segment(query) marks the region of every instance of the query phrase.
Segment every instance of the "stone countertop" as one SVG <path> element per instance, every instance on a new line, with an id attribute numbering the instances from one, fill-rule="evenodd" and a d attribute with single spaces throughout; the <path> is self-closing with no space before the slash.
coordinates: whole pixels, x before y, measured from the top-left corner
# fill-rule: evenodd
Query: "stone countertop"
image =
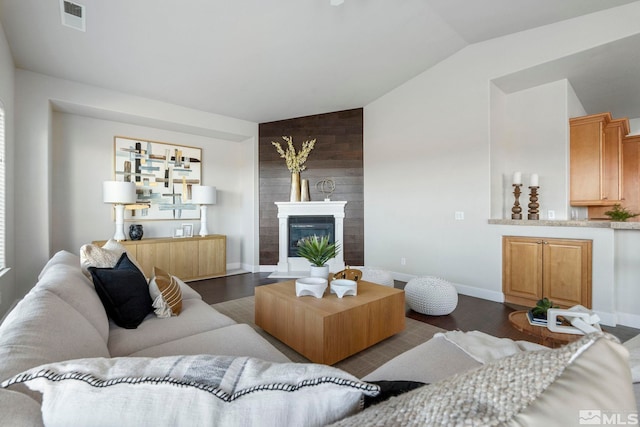
<path id="1" fill-rule="evenodd" d="M 599 228 L 608 228 L 618 230 L 640 230 L 640 222 L 623 222 L 601 221 L 577 220 L 523 220 L 501 219 L 489 219 L 488 224 L 501 225 L 532 226 L 570 227 Z"/>

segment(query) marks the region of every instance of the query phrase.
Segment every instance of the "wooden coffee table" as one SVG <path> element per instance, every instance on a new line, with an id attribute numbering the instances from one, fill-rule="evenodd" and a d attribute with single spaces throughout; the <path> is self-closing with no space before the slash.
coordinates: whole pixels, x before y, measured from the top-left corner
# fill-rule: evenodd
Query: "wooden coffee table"
<path id="1" fill-rule="evenodd" d="M 403 330 L 405 326 L 405 308 L 404 291 L 363 281 L 358 282 L 357 296 L 346 296 L 341 299 L 327 289 L 322 299 L 311 296 L 295 297 L 295 280 L 255 287 L 255 323 L 267 332 L 315 363 L 333 364 L 393 335 Z"/>
<path id="2" fill-rule="evenodd" d="M 584 335 L 559 333 L 550 331 L 547 327 L 541 326 L 531 325 L 526 316 L 527 310 L 522 311 L 515 311 L 509 314 L 509 320 L 513 327 L 518 330 L 536 338 L 539 344 L 554 348 L 574 341 L 582 337 Z"/>

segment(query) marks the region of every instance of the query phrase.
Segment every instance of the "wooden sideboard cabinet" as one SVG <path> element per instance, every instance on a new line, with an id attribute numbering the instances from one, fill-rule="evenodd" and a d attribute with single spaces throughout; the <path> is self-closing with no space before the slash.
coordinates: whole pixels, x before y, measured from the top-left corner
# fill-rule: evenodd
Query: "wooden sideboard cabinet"
<path id="1" fill-rule="evenodd" d="M 130 240 L 121 242 L 136 259 L 142 268 L 144 273 L 148 277 L 152 277 L 154 265 L 185 281 L 191 281 L 222 276 L 226 274 L 226 235 L 211 235 L 203 237 L 169 238 L 151 238 L 134 241 Z M 106 241 L 97 241 L 93 243 L 102 246 Z"/>
<path id="2" fill-rule="evenodd" d="M 579 304 L 591 309 L 592 279 L 592 240 L 503 236 L 502 246 L 503 250 L 503 290 L 505 302 L 533 307 L 539 299 L 546 297 L 562 308 L 566 308 Z"/>
<path id="3" fill-rule="evenodd" d="M 622 140 L 629 132 L 629 126 L 628 119 L 612 119 L 610 112 L 570 119 L 570 204 L 574 206 L 609 206 L 620 202 L 623 196 L 623 159 Z"/>

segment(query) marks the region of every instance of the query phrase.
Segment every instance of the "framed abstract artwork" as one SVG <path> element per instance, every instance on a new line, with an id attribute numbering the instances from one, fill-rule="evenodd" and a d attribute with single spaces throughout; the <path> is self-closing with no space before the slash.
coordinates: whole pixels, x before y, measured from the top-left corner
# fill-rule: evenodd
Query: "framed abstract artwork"
<path id="1" fill-rule="evenodd" d="M 200 211 L 198 206 L 190 203 L 192 185 L 201 185 L 201 170 L 202 150 L 199 148 L 167 143 L 116 136 L 114 140 L 114 152 L 115 180 L 135 182 L 136 186 L 137 198 L 136 204 L 127 206 L 124 219 L 153 220 L 200 219 Z"/>

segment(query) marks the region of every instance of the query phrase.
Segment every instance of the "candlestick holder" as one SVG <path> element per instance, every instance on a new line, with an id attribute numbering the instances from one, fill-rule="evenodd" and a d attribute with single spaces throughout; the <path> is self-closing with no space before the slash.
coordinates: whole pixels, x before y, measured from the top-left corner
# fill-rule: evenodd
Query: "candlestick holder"
<path id="1" fill-rule="evenodd" d="M 529 196 L 530 202 L 528 205 L 529 209 L 528 218 L 530 220 L 539 220 L 539 204 L 537 203 L 538 199 L 538 186 L 529 186 L 530 194 Z"/>
<path id="2" fill-rule="evenodd" d="M 514 188 L 514 192 L 513 192 L 515 200 L 514 205 L 512 209 L 512 213 L 511 218 L 514 219 L 518 219 L 518 220 L 522 219 L 522 208 L 520 207 L 519 198 L 521 194 L 521 192 L 520 188 L 522 184 L 512 184 Z"/>

